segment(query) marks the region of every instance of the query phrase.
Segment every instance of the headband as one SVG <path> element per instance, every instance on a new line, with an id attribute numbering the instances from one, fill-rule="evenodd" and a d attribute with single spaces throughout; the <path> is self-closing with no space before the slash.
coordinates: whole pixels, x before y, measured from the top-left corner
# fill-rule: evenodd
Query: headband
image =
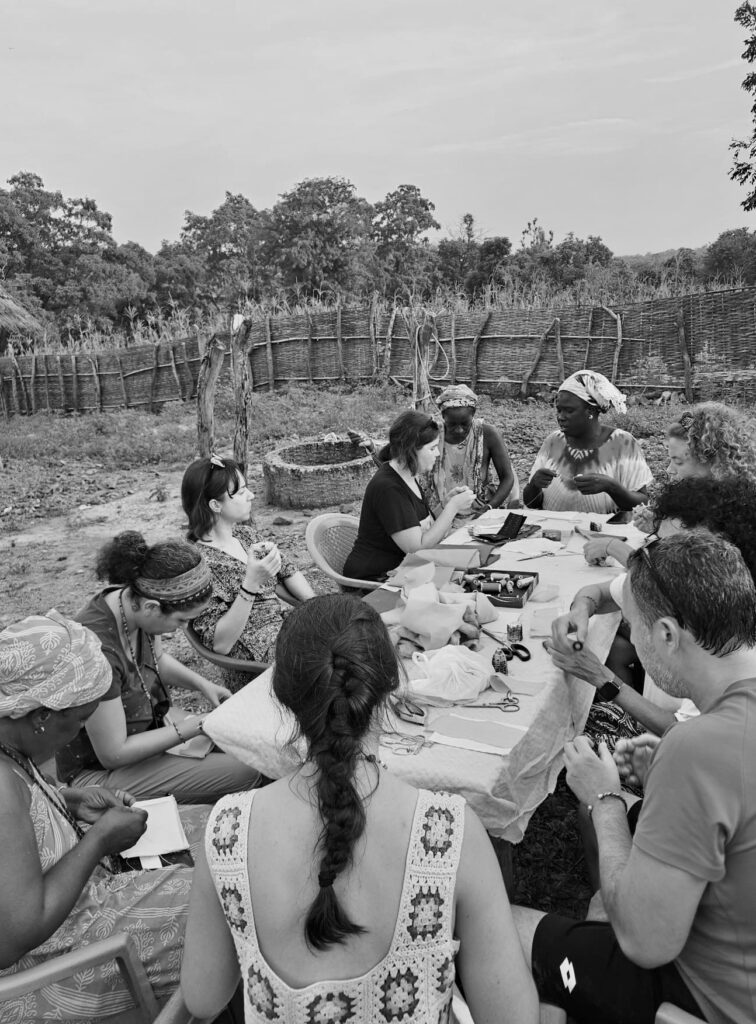
<path id="1" fill-rule="evenodd" d="M 445 409 L 459 407 L 468 407 L 476 409 L 478 405 L 478 397 L 467 385 L 461 384 L 447 387 L 439 395 L 437 401 L 438 408 L 442 413 Z"/>
<path id="2" fill-rule="evenodd" d="M 196 566 L 184 573 L 168 579 L 154 579 L 142 577 L 137 577 L 134 582 L 135 587 L 141 595 L 147 598 L 171 603 L 187 601 L 212 587 L 213 578 L 210 568 L 201 555 L 200 560 Z"/>

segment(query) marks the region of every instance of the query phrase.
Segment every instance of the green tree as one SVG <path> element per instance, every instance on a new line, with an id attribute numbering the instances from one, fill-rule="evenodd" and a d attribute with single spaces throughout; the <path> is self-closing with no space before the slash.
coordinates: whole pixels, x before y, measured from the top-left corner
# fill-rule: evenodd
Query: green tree
<path id="1" fill-rule="evenodd" d="M 745 284 L 756 284 L 756 234 L 743 227 L 723 232 L 708 248 L 704 261 L 703 274 L 707 280 L 718 280 L 728 282 L 741 281 Z"/>
<path id="2" fill-rule="evenodd" d="M 375 243 L 384 294 L 424 294 L 428 292 L 432 284 L 435 259 L 424 233 L 440 227 L 433 215 L 436 206 L 421 193 L 417 185 L 403 184 L 375 205 L 372 224 L 372 237 Z"/>
<path id="3" fill-rule="evenodd" d="M 744 140 L 733 140 L 730 145 L 733 156 L 733 162 L 729 174 L 731 179 L 747 189 L 747 193 L 741 204 L 744 210 L 749 211 L 756 209 L 756 73 L 750 72 L 743 81 L 742 88 L 754 97 L 751 109 L 752 131 L 750 137 Z M 744 41 L 745 47 L 741 57 L 751 65 L 756 61 L 756 8 L 749 2 L 744 2 L 736 9 L 734 20 L 750 34 Z"/>
<path id="4" fill-rule="evenodd" d="M 373 209 L 366 200 L 356 195 L 354 185 L 346 179 L 338 177 L 305 179 L 287 193 L 283 193 L 273 208 L 264 215 L 263 258 L 274 273 L 273 283 L 291 293 L 309 295 L 358 293 L 368 287 L 374 248 L 369 238 Z"/>
<path id="5" fill-rule="evenodd" d="M 244 195 L 226 192 L 224 202 L 207 217 L 187 211 L 181 234 L 181 244 L 185 251 L 197 257 L 204 265 L 206 273 L 206 285 L 225 298 L 230 306 L 241 298 L 251 296 L 259 299 L 262 293 L 264 278 L 261 261 L 264 230 L 263 217 Z"/>

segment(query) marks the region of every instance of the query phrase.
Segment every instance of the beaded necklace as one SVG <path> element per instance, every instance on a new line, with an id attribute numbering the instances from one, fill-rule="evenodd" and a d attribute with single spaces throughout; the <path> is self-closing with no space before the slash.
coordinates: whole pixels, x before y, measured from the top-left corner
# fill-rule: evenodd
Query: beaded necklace
<path id="1" fill-rule="evenodd" d="M 150 706 L 155 722 L 160 725 L 156 718 L 155 707 L 151 694 L 145 683 L 136 655 L 136 651 L 132 646 L 130 631 L 128 625 L 123 604 L 123 590 L 121 590 L 118 597 L 119 607 L 124 636 L 127 644 L 129 654 L 134 665 L 141 688 Z M 161 677 L 152 637 L 148 632 L 146 634 L 151 653 L 155 673 L 162 689 L 167 699 L 167 693 Z"/>
<path id="2" fill-rule="evenodd" d="M 0 751 L 19 766 L 31 781 L 42 793 L 45 798 L 70 825 L 79 841 L 84 838 L 85 832 L 73 816 L 56 790 L 49 786 L 37 765 L 32 758 L 27 755 L 21 755 L 18 751 L 0 741 Z M 105 870 L 112 874 L 119 873 L 115 865 L 123 859 L 107 856 L 101 863 Z"/>

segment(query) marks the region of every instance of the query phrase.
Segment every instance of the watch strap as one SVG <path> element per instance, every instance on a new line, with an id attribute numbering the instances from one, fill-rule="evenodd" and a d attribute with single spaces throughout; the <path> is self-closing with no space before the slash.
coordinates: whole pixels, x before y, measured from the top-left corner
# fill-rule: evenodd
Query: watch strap
<path id="1" fill-rule="evenodd" d="M 607 680 L 602 686 L 597 688 L 597 692 L 603 701 L 613 701 L 617 696 L 623 684 L 615 681 L 614 675 L 611 680 Z"/>

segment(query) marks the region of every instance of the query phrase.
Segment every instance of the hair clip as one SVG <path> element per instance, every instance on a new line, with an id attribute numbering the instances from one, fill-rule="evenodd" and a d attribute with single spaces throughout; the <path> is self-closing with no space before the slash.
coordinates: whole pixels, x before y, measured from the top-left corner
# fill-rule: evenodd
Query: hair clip
<path id="1" fill-rule="evenodd" d="M 215 467 L 225 469 L 225 465 L 223 461 L 219 456 L 215 455 L 210 455 L 210 464 Z"/>

